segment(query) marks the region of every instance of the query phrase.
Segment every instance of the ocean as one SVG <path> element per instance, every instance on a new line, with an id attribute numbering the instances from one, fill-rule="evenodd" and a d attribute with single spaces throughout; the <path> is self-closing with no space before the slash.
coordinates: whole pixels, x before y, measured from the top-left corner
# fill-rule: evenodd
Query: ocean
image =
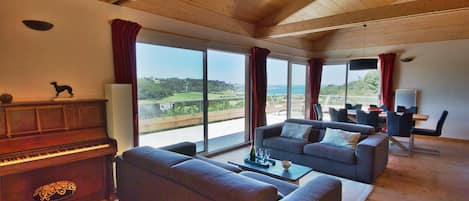
<path id="1" fill-rule="evenodd" d="M 270 95 L 286 95 L 287 93 L 287 86 L 285 85 L 272 85 L 267 87 L 267 94 Z M 305 94 L 305 85 L 293 85 L 292 88 L 292 94 Z"/>

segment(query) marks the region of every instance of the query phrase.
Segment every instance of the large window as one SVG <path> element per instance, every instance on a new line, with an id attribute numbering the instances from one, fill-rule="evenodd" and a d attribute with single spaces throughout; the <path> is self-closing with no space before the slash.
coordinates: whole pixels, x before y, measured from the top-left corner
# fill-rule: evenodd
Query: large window
<path id="1" fill-rule="evenodd" d="M 337 65 L 324 65 L 323 70 L 319 100 L 319 102 L 322 106 L 325 119 L 329 119 L 328 113 L 329 107 L 340 108 L 344 108 L 345 103 L 356 104 L 362 104 L 364 110 L 371 104 L 379 105 L 379 73 L 377 69 L 359 70 L 350 70 L 348 64 L 339 64 Z"/>
<path id="2" fill-rule="evenodd" d="M 287 117 L 287 101 L 288 79 L 288 61 L 279 59 L 267 58 L 267 87 L 266 108 L 267 124 L 271 124 L 280 122 L 284 121 Z"/>
<path id="3" fill-rule="evenodd" d="M 346 87 L 346 67 L 345 63 L 344 65 L 323 65 L 323 71 L 319 98 L 319 102 L 322 106 L 322 109 L 325 114 L 323 118 L 329 119 L 328 113 L 329 107 L 338 108 L 343 108 L 345 103 Z"/>
<path id="4" fill-rule="evenodd" d="M 157 147 L 188 141 L 196 143 L 198 152 L 210 152 L 220 149 L 238 145 L 247 141 L 246 132 L 248 123 L 247 114 L 247 99 L 246 92 L 247 74 L 246 70 L 247 56 L 243 54 L 214 50 L 196 50 L 141 43 L 137 43 L 137 75 L 139 126 L 139 141 L 142 146 L 147 145 Z M 284 121 L 287 117 L 298 118 L 304 118 L 305 112 L 306 65 L 295 63 L 291 63 L 287 60 L 267 58 L 267 92 L 266 103 L 267 123 L 270 124 Z"/>
<path id="5" fill-rule="evenodd" d="M 245 77 L 246 59 L 245 55 L 212 50 L 204 51 L 169 47 L 165 46 L 137 43 L 137 63 L 139 126 L 140 145 L 147 145 L 159 147 L 186 141 L 197 143 L 197 151 L 210 151 L 235 145 L 245 142 L 245 98 Z"/>
<path id="6" fill-rule="evenodd" d="M 202 51 L 177 48 L 137 43 L 137 75 L 139 119 L 139 141 L 141 146 L 148 145 L 158 147 L 185 141 L 189 141 L 197 143 L 197 151 L 204 151 L 204 132 L 203 121 L 204 117 L 203 106 L 203 82 L 204 52 Z"/>
<path id="7" fill-rule="evenodd" d="M 244 134 L 246 122 L 245 115 L 245 78 L 246 56 L 242 54 L 238 54 L 212 50 L 207 50 L 207 57 L 208 96 L 208 151 L 212 151 L 218 149 L 239 144 L 245 142 L 245 136 Z"/>
<path id="8" fill-rule="evenodd" d="M 305 118 L 305 102 L 306 74 L 306 65 L 300 64 L 292 64 L 291 67 L 291 79 L 290 92 L 291 96 L 290 101 L 290 118 L 297 118 L 301 119 Z"/>
<path id="9" fill-rule="evenodd" d="M 350 68 L 348 72 L 347 87 L 347 103 L 354 104 L 363 104 L 363 109 L 367 108 L 370 104 L 379 105 L 379 74 L 378 70 L 374 69 L 370 70 L 350 70 Z"/>

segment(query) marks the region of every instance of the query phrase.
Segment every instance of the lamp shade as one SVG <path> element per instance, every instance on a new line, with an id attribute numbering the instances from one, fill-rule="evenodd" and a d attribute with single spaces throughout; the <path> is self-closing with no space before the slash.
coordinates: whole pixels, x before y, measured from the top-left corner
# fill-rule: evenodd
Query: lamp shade
<path id="1" fill-rule="evenodd" d="M 350 60 L 350 70 L 364 70 L 373 69 L 377 69 L 378 63 L 378 59 L 353 59 L 355 60 Z"/>
<path id="2" fill-rule="evenodd" d="M 22 20 L 23 24 L 29 28 L 35 30 L 42 31 L 46 31 L 52 29 L 54 25 L 48 22 L 35 20 Z"/>

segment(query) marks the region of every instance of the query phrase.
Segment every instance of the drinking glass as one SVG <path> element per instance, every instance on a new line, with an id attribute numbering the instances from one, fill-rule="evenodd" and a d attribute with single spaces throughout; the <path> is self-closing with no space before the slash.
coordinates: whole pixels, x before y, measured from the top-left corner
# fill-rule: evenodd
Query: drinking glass
<path id="1" fill-rule="evenodd" d="M 264 157 L 266 161 L 269 161 L 270 160 L 270 156 L 271 154 L 269 149 L 265 149 L 264 152 Z"/>
<path id="2" fill-rule="evenodd" d="M 260 161 L 263 161 L 265 156 L 265 153 L 263 148 L 258 148 L 257 153 L 256 151 L 257 157 Z"/>

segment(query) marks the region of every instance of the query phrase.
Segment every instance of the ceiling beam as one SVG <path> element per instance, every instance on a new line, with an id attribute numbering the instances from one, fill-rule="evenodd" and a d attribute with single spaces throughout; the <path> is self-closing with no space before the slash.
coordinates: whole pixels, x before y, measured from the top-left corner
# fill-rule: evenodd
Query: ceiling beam
<path id="1" fill-rule="evenodd" d="M 282 21 L 289 17 L 308 5 L 315 1 L 316 0 L 295 0 L 288 4 L 280 10 L 274 12 L 270 15 L 265 17 L 257 23 L 257 26 L 269 26 L 276 25 Z"/>
<path id="2" fill-rule="evenodd" d="M 347 13 L 292 23 L 266 27 L 260 27 L 256 29 L 256 38 L 275 38 L 291 36 L 323 31 L 345 28 L 357 26 L 365 23 L 385 21 L 427 15 L 449 12 L 467 9 L 469 8 L 469 0 L 422 0 L 386 6 L 359 11 Z"/>

